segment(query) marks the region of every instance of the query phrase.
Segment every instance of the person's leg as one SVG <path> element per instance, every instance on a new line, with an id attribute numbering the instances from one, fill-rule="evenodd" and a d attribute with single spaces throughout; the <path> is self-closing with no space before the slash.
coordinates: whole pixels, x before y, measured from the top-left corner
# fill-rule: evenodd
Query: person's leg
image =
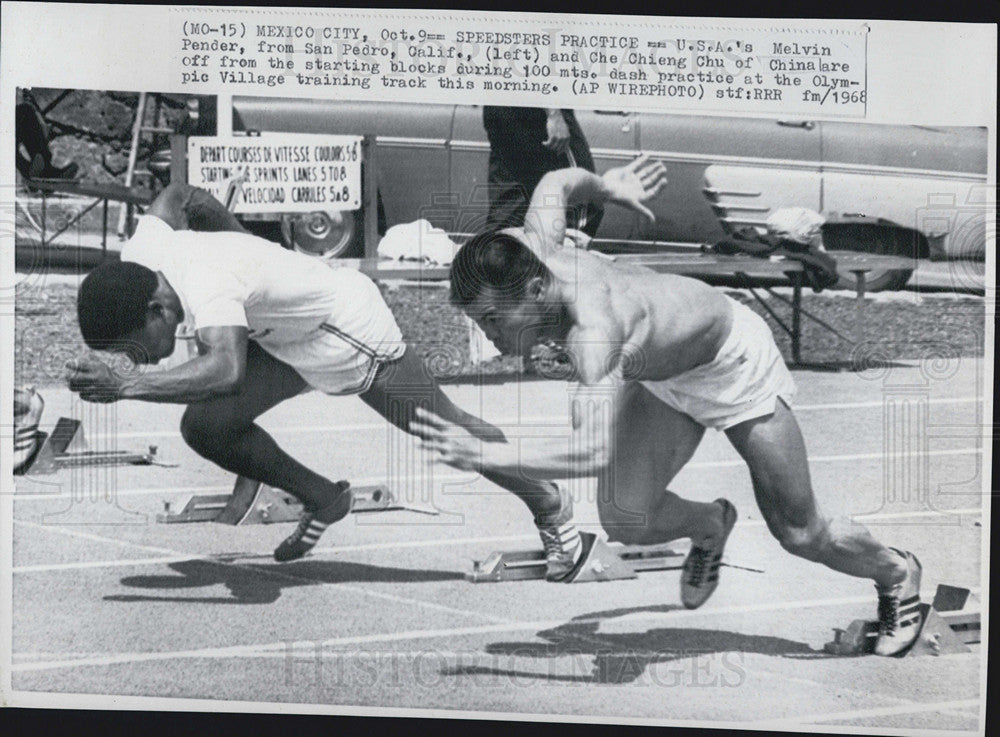
<path id="1" fill-rule="evenodd" d="M 693 541 L 682 568 L 680 592 L 683 605 L 693 610 L 705 603 L 718 586 L 721 561 L 724 548 L 737 517 L 735 507 L 722 497 L 709 504 L 686 500 L 666 488 L 695 452 L 704 434 L 704 427 L 685 414 L 661 401 L 640 384 L 633 384 L 625 394 L 615 434 L 611 466 L 607 476 L 598 481 L 598 511 L 610 540 L 639 545 L 659 544 L 686 537 Z"/>
<path id="2" fill-rule="evenodd" d="M 429 409 L 445 419 L 463 427 L 472 434 L 487 442 L 503 442 L 506 438 L 500 429 L 466 412 L 453 403 L 442 391 L 411 346 L 399 360 L 381 367 L 369 390 L 360 395 L 365 402 L 393 424 L 408 432 L 417 405 L 427 403 Z M 563 581 L 574 571 L 582 549 L 579 533 L 572 522 L 573 507 L 572 498 L 567 491 L 553 483 L 484 471 L 484 477 L 520 498 L 531 512 L 542 541 L 547 563 L 546 578 L 550 581 Z"/>
<path id="3" fill-rule="evenodd" d="M 613 440 L 612 461 L 608 471 L 598 479 L 598 511 L 603 527 L 612 541 L 638 545 L 659 544 L 686 537 L 698 541 L 718 535 L 723 529 L 723 511 L 719 504 L 689 501 L 668 490 L 667 486 L 695 452 L 704 434 L 704 428 L 689 417 L 663 403 L 640 384 L 634 382 L 624 393 Z"/>
<path id="4" fill-rule="evenodd" d="M 727 437 L 748 465 L 757 501 L 770 531 L 786 550 L 796 555 L 850 575 L 872 579 L 881 586 L 890 586 L 903 580 L 907 574 L 907 565 L 903 556 L 880 543 L 863 526 L 822 516 L 812 489 L 804 440 L 793 413 L 779 398 L 773 414 L 743 422 L 726 431 Z"/>
<path id="5" fill-rule="evenodd" d="M 306 388 L 306 383 L 292 368 L 269 355 L 254 342 L 249 341 L 245 384 L 240 393 L 188 405 L 181 422 L 181 433 L 188 445 L 202 456 L 229 471 L 286 491 L 301 500 L 308 510 L 327 507 L 342 491 L 340 486 L 307 468 L 284 452 L 268 433 L 255 423 L 256 418 L 282 401 L 297 395 Z"/>
<path id="6" fill-rule="evenodd" d="M 852 525 L 848 520 L 832 520 L 821 516 L 810 482 L 805 444 L 794 416 L 783 400 L 778 398 L 774 414 L 740 423 L 727 431 L 727 436 L 749 466 L 756 497 L 769 529 L 786 550 L 805 559 L 821 563 L 836 571 L 875 580 L 879 599 L 878 606 L 879 628 L 873 652 L 886 656 L 899 654 L 908 648 L 919 634 L 922 621 L 920 610 L 921 563 L 910 553 L 891 549 L 878 542 L 862 525 Z"/>
<path id="7" fill-rule="evenodd" d="M 408 346 L 402 357 L 397 361 L 382 366 L 369 389 L 360 395 L 361 399 L 394 425 L 407 432 L 417 406 L 427 403 L 430 410 L 446 420 L 462 426 L 474 435 L 488 442 L 502 442 L 506 438 L 500 429 L 462 410 L 445 395 L 412 346 Z M 536 519 L 559 512 L 563 503 L 557 487 L 553 484 L 530 479 L 486 472 L 482 474 L 489 480 L 516 495 L 525 503 Z"/>
<path id="8" fill-rule="evenodd" d="M 394 425 L 409 433 L 416 406 L 427 403 L 429 409 L 443 418 L 463 427 L 475 436 L 489 442 L 502 442 L 506 438 L 500 429 L 460 409 L 444 394 L 411 346 L 398 361 L 382 366 L 371 387 L 359 396 L 369 405 Z M 572 522 L 572 497 L 553 483 L 538 481 L 523 477 L 485 472 L 484 477 L 520 498 L 532 513 L 544 547 L 547 564 L 546 578 L 550 581 L 563 581 L 572 573 L 582 550 L 579 534 Z"/>
<path id="9" fill-rule="evenodd" d="M 498 229 L 523 226 L 532 191 L 524 181 L 518 178 L 500 157 L 491 154 L 488 172 L 488 185 L 489 207 L 486 225 L 486 229 Z"/>

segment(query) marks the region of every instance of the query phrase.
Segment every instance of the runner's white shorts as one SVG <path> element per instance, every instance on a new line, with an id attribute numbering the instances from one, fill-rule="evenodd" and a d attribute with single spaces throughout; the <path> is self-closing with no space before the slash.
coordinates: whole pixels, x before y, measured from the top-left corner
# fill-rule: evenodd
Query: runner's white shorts
<path id="1" fill-rule="evenodd" d="M 297 341 L 276 343 L 263 338 L 256 340 L 265 351 L 295 369 L 313 389 L 335 395 L 363 393 L 369 389 L 380 366 L 402 358 L 406 348 L 400 329 L 375 283 L 356 269 L 343 267 L 331 270 L 331 309 L 329 319 Z M 316 268 L 328 268 L 320 264 Z"/>
<path id="2" fill-rule="evenodd" d="M 794 381 L 776 345 L 770 329 L 761 317 L 744 305 L 729 298 L 734 313 L 731 332 L 713 361 L 667 380 L 655 382 L 641 382 L 648 390 L 667 405 L 691 417 L 703 426 L 719 430 L 726 430 L 745 421 L 773 414 L 779 397 L 790 405 L 796 390 Z"/>

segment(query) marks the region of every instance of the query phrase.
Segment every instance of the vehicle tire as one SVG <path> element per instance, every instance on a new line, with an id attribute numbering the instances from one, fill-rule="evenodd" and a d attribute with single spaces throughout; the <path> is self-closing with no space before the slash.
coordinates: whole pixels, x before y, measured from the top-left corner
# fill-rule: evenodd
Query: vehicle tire
<path id="1" fill-rule="evenodd" d="M 316 212 L 283 216 L 281 222 L 282 239 L 286 246 L 299 252 L 327 259 L 358 256 L 363 248 L 363 220 L 360 216 L 360 211 L 328 212 Z"/>
<path id="2" fill-rule="evenodd" d="M 871 271 L 866 274 L 865 285 L 865 292 L 892 291 L 903 289 L 913 274 L 913 270 L 886 270 L 884 271 Z M 854 273 L 838 271 L 840 277 L 836 285 L 837 289 L 857 290 L 857 279 Z"/>
<path id="3" fill-rule="evenodd" d="M 342 258 L 356 258 L 364 256 L 364 210 L 350 211 L 316 212 L 283 216 L 281 222 L 281 233 L 283 242 L 288 248 L 325 259 Z M 381 196 L 379 192 L 377 204 L 378 232 L 381 237 L 385 231 L 385 216 Z"/>
<path id="4" fill-rule="evenodd" d="M 926 237 L 915 230 L 901 226 L 888 220 L 846 217 L 836 221 L 828 221 L 823 227 L 823 244 L 835 260 L 837 251 L 850 251 L 874 254 L 899 256 L 912 259 L 925 258 L 930 254 Z M 865 289 L 870 292 L 902 289 L 911 277 L 913 269 L 871 271 L 866 274 Z M 856 290 L 858 281 L 856 275 L 846 270 L 837 269 L 840 277 L 837 288 Z"/>

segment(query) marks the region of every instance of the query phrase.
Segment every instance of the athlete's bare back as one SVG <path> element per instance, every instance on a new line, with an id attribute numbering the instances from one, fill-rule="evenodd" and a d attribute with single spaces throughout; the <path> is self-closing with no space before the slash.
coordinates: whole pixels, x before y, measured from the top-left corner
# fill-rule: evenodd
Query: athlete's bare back
<path id="1" fill-rule="evenodd" d="M 659 381 L 668 379 L 713 360 L 728 336 L 732 325 L 732 311 L 728 299 L 719 291 L 699 281 L 676 275 L 658 273 L 643 267 L 619 264 L 584 251 L 565 249 L 550 255 L 546 264 L 555 278 L 554 286 L 572 322 L 565 346 L 571 354 L 586 355 L 581 342 L 605 341 L 610 348 L 621 349 L 632 356 L 628 363 L 636 372 L 623 377 L 629 380 Z"/>

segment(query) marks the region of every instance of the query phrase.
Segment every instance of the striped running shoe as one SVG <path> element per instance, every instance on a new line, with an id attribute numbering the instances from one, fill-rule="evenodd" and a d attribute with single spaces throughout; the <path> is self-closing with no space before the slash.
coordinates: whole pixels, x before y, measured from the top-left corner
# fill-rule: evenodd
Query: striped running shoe
<path id="1" fill-rule="evenodd" d="M 274 551 L 274 559 L 279 562 L 288 562 L 302 557 L 312 549 L 328 526 L 341 519 L 349 513 L 352 505 L 352 496 L 349 483 L 345 481 L 339 481 L 336 485 L 338 489 L 335 500 L 318 511 L 304 511 L 296 528 Z"/>
<path id="2" fill-rule="evenodd" d="M 922 567 L 919 561 L 912 553 L 893 549 L 906 560 L 908 570 L 906 578 L 901 582 L 893 586 L 887 587 L 876 586 L 878 593 L 878 634 L 874 649 L 875 654 L 885 656 L 896 655 L 906 650 L 916 639 L 920 631 L 923 618 L 919 597 Z"/>
<path id="3" fill-rule="evenodd" d="M 683 564 L 681 579 L 681 601 L 687 609 L 696 609 L 706 602 L 718 585 L 719 570 L 725 545 L 737 519 L 737 510 L 728 500 L 720 498 L 714 502 L 722 507 L 723 519 L 723 529 L 720 535 L 710 541 L 706 547 L 693 544 Z"/>
<path id="4" fill-rule="evenodd" d="M 547 561 L 546 580 L 552 582 L 562 581 L 573 572 L 582 552 L 582 542 L 575 526 L 572 522 L 573 508 L 573 499 L 567 491 L 555 484 L 561 500 L 560 510 L 556 513 L 537 517 L 535 522 L 541 538 Z"/>
<path id="5" fill-rule="evenodd" d="M 14 397 L 14 444 L 13 467 L 15 473 L 21 471 L 33 456 L 38 447 L 39 441 L 39 424 L 45 404 L 40 394 L 33 387 L 15 388 Z"/>

